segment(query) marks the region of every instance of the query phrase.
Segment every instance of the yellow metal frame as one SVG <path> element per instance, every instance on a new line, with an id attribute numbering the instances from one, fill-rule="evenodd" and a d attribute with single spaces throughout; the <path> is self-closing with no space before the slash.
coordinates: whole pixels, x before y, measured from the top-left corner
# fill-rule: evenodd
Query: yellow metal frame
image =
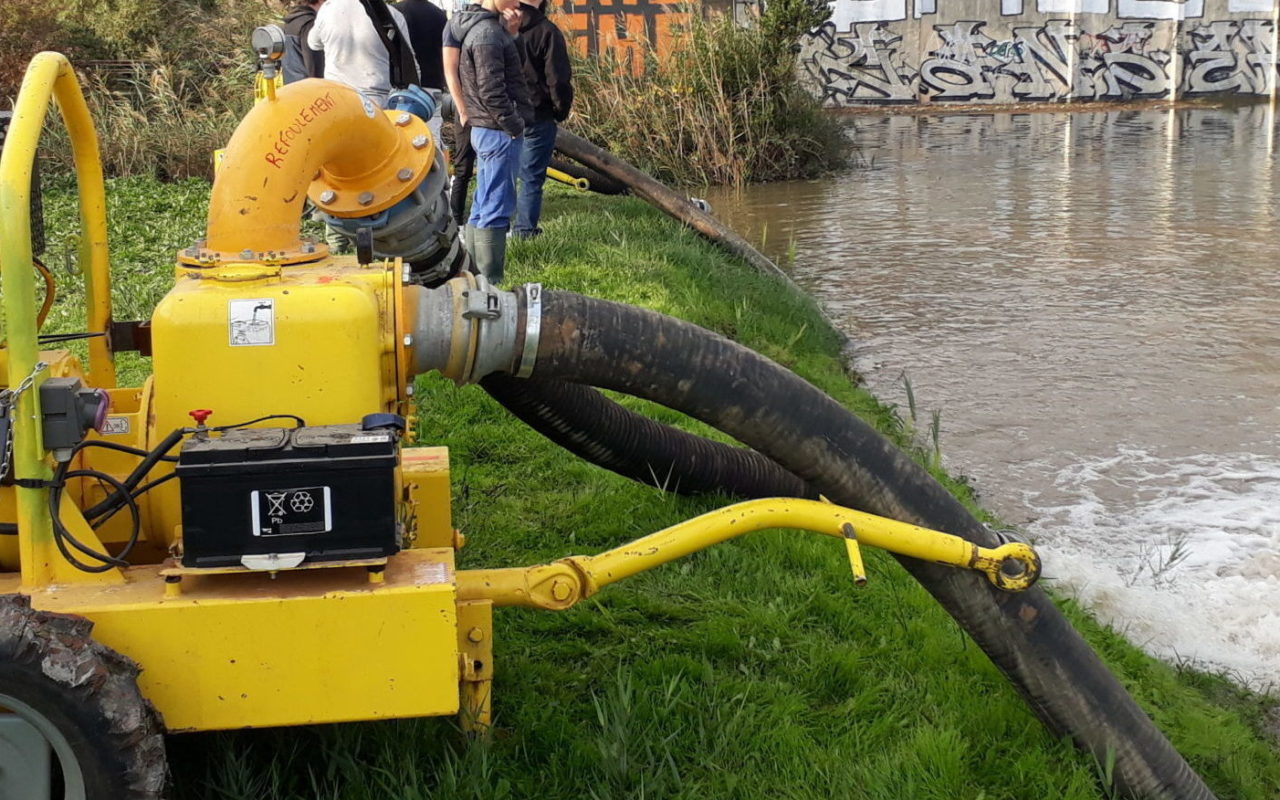
<path id="1" fill-rule="evenodd" d="M 14 423 L 14 472 L 19 478 L 46 480 L 53 474 L 44 453 L 38 421 L 40 417 L 37 387 L 44 377 L 36 368 L 39 356 L 35 313 L 30 301 L 34 294 L 33 261 L 30 234 L 30 187 L 39 138 L 52 101 L 56 101 L 70 137 L 77 176 L 82 233 L 79 260 L 86 280 L 87 331 L 104 334 L 89 341 L 90 360 L 88 378 L 91 385 L 108 389 L 116 387 L 114 362 L 108 339 L 111 313 L 107 243 L 105 189 L 96 133 L 78 81 L 65 55 L 45 51 L 34 58 L 22 82 L 0 163 L 0 277 L 7 323 L 8 385 L 15 388 L 34 375 L 33 387 L 18 398 Z M 24 587 L 42 585 L 54 579 L 60 559 L 54 548 L 45 488 L 17 488 L 17 518 Z"/>
<path id="2" fill-rule="evenodd" d="M 358 566 L 251 573 L 168 576 L 182 581 L 176 593 L 162 564 L 125 569 L 126 583 L 107 590 L 87 585 L 55 585 L 29 592 L 34 607 L 49 611 L 79 615 L 94 622 L 94 638 L 140 664 L 139 689 L 161 714 L 169 732 L 277 726 L 455 714 L 459 707 L 460 664 L 455 643 L 458 627 L 452 549 L 425 548 L 405 551 L 390 560 L 382 574 Z M 0 574 L 0 595 L 21 590 L 15 576 Z"/>

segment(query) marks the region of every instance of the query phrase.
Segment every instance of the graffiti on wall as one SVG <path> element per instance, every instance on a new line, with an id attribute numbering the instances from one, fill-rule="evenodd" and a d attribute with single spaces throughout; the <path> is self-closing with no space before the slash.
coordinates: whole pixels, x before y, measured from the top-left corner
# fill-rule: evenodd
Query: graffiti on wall
<path id="1" fill-rule="evenodd" d="M 928 17 L 936 13 L 936 0 L 909 19 L 905 0 L 838 0 L 831 20 L 807 35 L 799 62 L 813 89 L 829 107 L 924 102 L 1051 102 L 1069 100 L 1131 100 L 1214 93 L 1270 94 L 1276 80 L 1275 25 L 1271 19 L 1200 20 L 1206 0 L 1116 0 L 1119 14 L 1088 24 L 1074 17 L 1002 20 L 963 19 L 941 25 Z M 1051 13 L 1109 10 L 1109 0 L 1035 0 L 1037 11 Z M 1020 16 L 1023 0 L 1001 0 L 1000 9 Z M 1229 0 L 1233 3 L 1255 3 L 1259 0 Z"/>
<path id="2" fill-rule="evenodd" d="M 985 32 L 985 21 L 964 21 L 934 28 L 942 43 L 920 66 L 920 92 L 935 99 L 951 101 L 1011 99 L 1021 101 L 1051 101 L 1071 97 L 1077 99 L 1116 99 L 1161 97 L 1169 95 L 1168 52 L 1151 46 L 1153 23 L 1124 22 L 1095 34 L 1081 32 L 1072 20 L 1054 19 L 1040 26 L 1013 27 L 1008 38 L 996 40 Z"/>
<path id="3" fill-rule="evenodd" d="M 651 49 L 661 57 L 668 53 L 676 33 L 688 22 L 690 3 L 685 0 L 567 0 L 555 20 L 572 43 L 584 56 L 611 53 L 626 67 L 637 73 L 643 69 L 644 52 Z"/>
<path id="4" fill-rule="evenodd" d="M 841 106 L 863 103 L 907 103 L 917 101 L 916 71 L 907 66 L 900 47 L 903 36 L 893 32 L 885 22 L 855 22 L 851 34 L 837 34 L 833 23 L 829 22 L 810 34 L 807 54 L 802 57 L 802 63 L 822 93 L 824 105 Z"/>
<path id="5" fill-rule="evenodd" d="M 1218 21 L 1191 27 L 1184 34 L 1184 48 L 1186 64 L 1186 77 L 1183 89 L 1186 94 L 1237 93 L 1271 96 L 1276 86 L 1275 28 L 1272 20 L 1245 19 Z"/>

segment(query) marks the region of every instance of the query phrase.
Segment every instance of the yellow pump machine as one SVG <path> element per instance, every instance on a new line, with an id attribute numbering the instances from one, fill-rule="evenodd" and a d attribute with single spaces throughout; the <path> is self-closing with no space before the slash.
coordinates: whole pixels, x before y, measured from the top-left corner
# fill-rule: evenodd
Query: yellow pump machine
<path id="1" fill-rule="evenodd" d="M 30 66 L 0 158 L 0 250 L 6 323 L 0 364 L 0 708 L 43 743 L 53 776 L 29 775 L 36 790 L 87 800 L 158 798 L 166 792 L 163 733 L 455 714 L 471 729 L 489 723 L 494 605 L 564 609 L 620 579 L 746 532 L 773 527 L 800 528 L 842 539 L 856 581 L 862 582 L 859 543 L 888 549 L 945 577 L 978 576 L 992 597 L 1037 597 L 1038 558 L 1027 545 L 953 535 L 824 502 L 853 503 L 839 482 L 820 479 L 821 455 L 765 458 L 768 431 L 789 424 L 735 411 L 725 428 L 756 450 L 716 445 L 710 461 L 737 462 L 739 478 L 705 475 L 705 483 L 756 497 L 604 553 L 527 567 L 458 571 L 453 557 L 465 538 L 451 525 L 449 452 L 414 441 L 413 377 L 430 371 L 495 392 L 526 384 L 590 403 L 611 403 L 591 385 L 655 396 L 704 420 L 719 415 L 674 368 L 655 368 L 644 392 L 611 366 L 670 344 L 671 359 L 701 347 L 738 346 L 669 318 L 527 285 L 507 292 L 472 274 L 446 210 L 443 160 L 427 129 L 431 100 L 411 94 L 381 110 L 341 85 L 311 79 L 268 91 L 231 138 L 212 190 L 207 235 L 177 255 L 174 286 L 145 324 L 112 320 L 102 178 L 93 126 L 70 64 L 60 55 L 44 52 Z M 53 100 L 69 129 L 79 179 L 88 362 L 63 349 L 42 349 L 35 310 L 29 208 L 36 141 Z M 356 241 L 356 256 L 332 257 L 325 244 L 299 235 L 306 198 L 337 229 Z M 112 353 L 127 346 L 151 355 L 153 372 L 141 387 L 117 387 Z M 786 371 L 757 356 L 727 369 L 740 399 L 749 383 L 768 385 Z M 650 336 L 619 316 L 633 313 L 668 327 Z M 686 435 L 665 430 L 638 438 L 650 443 Z M 873 458 L 909 463 L 886 444 Z M 610 344 L 613 327 L 643 340 Z M 814 446 L 838 436 L 793 434 Z M 894 508 L 874 499 L 862 507 L 887 513 Z M 630 452 L 621 461 L 653 460 Z"/>

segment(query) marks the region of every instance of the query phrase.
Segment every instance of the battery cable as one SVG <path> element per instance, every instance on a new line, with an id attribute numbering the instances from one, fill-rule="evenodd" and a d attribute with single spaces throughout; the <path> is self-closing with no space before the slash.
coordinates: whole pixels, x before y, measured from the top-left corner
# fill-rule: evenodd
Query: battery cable
<path id="1" fill-rule="evenodd" d="M 84 572 L 101 573 L 117 567 L 129 566 L 127 558 L 140 539 L 141 517 L 138 500 L 142 495 L 176 477 L 174 472 L 144 484 L 140 483 L 158 462 L 177 462 L 177 457 L 168 454 L 187 434 L 221 433 L 276 419 L 291 419 L 297 428 L 306 427 L 303 417 L 291 414 L 272 414 L 242 422 L 228 425 L 175 429 L 150 451 L 95 439 L 82 441 L 72 451 L 72 457 L 85 448 L 96 447 L 135 455 L 142 459 L 138 466 L 123 480 L 94 469 L 69 469 L 71 458 L 58 465 L 51 481 L 46 484 L 50 490 L 48 500 L 55 544 L 62 555 L 72 566 Z M 62 521 L 60 513 L 62 495 L 67 479 L 88 478 L 110 485 L 114 491 L 98 503 L 82 512 L 94 530 L 99 529 L 120 511 L 128 509 L 130 517 L 130 532 L 125 544 L 117 556 L 97 551 L 81 542 L 70 532 Z M 0 524 L 0 536 L 17 534 L 17 525 Z M 27 389 L 43 365 L 38 365 L 36 372 L 24 382 L 14 396 Z M 74 554 L 73 550 L 99 563 L 86 563 Z"/>

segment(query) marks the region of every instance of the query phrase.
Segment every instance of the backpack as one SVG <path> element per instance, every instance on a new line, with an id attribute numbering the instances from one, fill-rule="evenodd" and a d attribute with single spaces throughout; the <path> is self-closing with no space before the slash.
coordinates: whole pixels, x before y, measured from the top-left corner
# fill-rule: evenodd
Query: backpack
<path id="1" fill-rule="evenodd" d="M 385 0 L 359 0 L 370 18 L 378 35 L 387 49 L 390 71 L 389 80 L 393 89 L 403 89 L 418 83 L 419 79 L 415 58 L 407 40 L 403 37 Z"/>

